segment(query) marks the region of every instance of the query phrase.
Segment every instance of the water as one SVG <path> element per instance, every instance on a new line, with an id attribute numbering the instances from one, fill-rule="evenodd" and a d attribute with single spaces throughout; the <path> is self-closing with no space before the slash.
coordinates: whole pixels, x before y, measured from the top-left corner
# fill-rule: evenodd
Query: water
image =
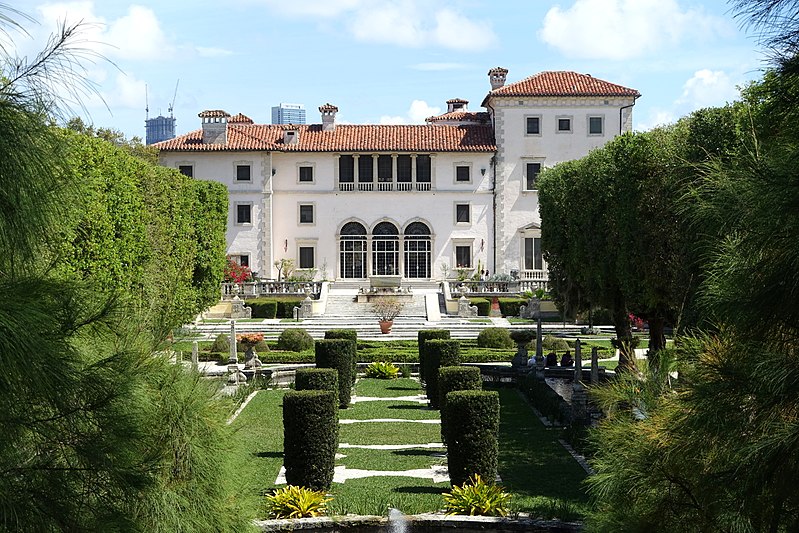
<path id="1" fill-rule="evenodd" d="M 407 519 L 403 513 L 397 509 L 393 508 L 390 508 L 388 514 L 388 523 L 389 527 L 388 531 L 392 533 L 406 533 L 408 529 Z"/>
<path id="2" fill-rule="evenodd" d="M 573 384 L 572 380 L 563 378 L 545 378 L 546 384 L 551 388 L 568 403 L 571 404 L 573 389 Z"/>

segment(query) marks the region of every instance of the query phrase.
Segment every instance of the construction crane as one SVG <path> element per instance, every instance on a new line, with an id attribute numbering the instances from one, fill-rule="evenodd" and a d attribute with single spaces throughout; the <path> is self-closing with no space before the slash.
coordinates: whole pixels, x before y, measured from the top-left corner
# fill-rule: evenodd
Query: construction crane
<path id="1" fill-rule="evenodd" d="M 177 93 L 178 88 L 179 84 L 179 79 L 177 79 L 176 85 L 173 97 L 173 99 L 168 108 L 168 111 L 171 119 L 173 116 L 173 111 Z"/>
<path id="2" fill-rule="evenodd" d="M 149 112 L 148 93 L 148 87 L 146 83 L 145 86 L 145 102 L 146 120 L 150 119 L 149 118 Z"/>

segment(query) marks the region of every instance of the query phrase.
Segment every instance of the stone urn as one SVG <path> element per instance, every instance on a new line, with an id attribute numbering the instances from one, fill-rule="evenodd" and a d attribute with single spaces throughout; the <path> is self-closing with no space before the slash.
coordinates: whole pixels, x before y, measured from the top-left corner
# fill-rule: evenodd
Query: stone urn
<path id="1" fill-rule="evenodd" d="M 532 340 L 536 338 L 536 331 L 529 329 L 521 329 L 519 330 L 512 330 L 510 333 L 512 340 L 517 343 L 517 352 L 512 361 L 512 367 L 518 370 L 526 369 L 528 362 L 528 352 L 527 347 Z"/>

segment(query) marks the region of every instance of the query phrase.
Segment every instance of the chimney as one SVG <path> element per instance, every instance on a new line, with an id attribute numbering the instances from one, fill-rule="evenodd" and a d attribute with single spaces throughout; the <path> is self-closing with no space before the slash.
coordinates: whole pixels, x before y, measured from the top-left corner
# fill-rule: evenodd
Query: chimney
<path id="1" fill-rule="evenodd" d="M 447 105 L 447 113 L 462 111 L 467 111 L 468 101 L 463 99 L 458 98 L 454 98 L 446 101 Z"/>
<path id="2" fill-rule="evenodd" d="M 284 131 L 283 140 L 284 144 L 289 145 L 294 145 L 298 144 L 299 140 L 299 127 L 290 123 L 289 125 L 284 126 Z"/>
<path id="3" fill-rule="evenodd" d="M 496 67 L 491 69 L 488 73 L 490 80 L 491 86 L 491 90 L 495 90 L 500 88 L 504 86 L 508 72 L 508 70 L 504 68 L 500 67 Z"/>
<path id="4" fill-rule="evenodd" d="M 222 110 L 206 110 L 198 114 L 202 122 L 203 140 L 203 144 L 226 144 L 227 120 L 230 115 L 226 112 Z"/>
<path id="5" fill-rule="evenodd" d="M 322 116 L 322 127 L 323 131 L 335 131 L 335 118 L 338 108 L 330 103 L 326 103 L 326 104 L 318 108 Z"/>

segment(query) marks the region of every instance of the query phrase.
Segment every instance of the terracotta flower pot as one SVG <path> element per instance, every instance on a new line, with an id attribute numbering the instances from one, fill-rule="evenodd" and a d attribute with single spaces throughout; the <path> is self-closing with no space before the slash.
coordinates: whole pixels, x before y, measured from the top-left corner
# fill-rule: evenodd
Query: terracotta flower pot
<path id="1" fill-rule="evenodd" d="M 391 332 L 391 329 L 393 324 L 393 320 L 389 320 L 385 321 L 381 320 L 380 322 L 379 320 L 380 329 L 382 334 L 387 334 Z"/>

